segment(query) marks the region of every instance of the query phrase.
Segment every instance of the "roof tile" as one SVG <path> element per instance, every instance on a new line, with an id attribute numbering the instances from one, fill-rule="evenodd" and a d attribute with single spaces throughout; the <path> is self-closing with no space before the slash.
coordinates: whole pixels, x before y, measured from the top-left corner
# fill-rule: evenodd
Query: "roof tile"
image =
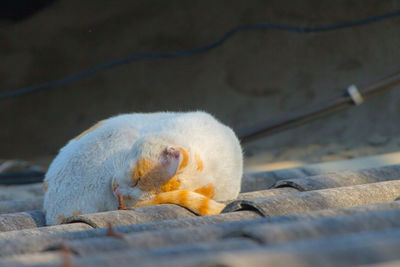
<path id="1" fill-rule="evenodd" d="M 42 196 L 29 200 L 0 201 L 0 218 L 0 249 L 0 266 L 56 266 L 69 264 L 73 266 L 131 266 L 133 262 L 137 266 L 260 266 L 275 265 L 284 266 L 350 266 L 400 260 L 400 201 L 394 201 L 400 197 L 400 165 L 332 173 L 323 173 L 334 167 L 341 171 L 340 165 L 331 164 L 326 168 L 318 165 L 247 175 L 243 180 L 243 193 L 219 215 L 198 217 L 187 209 L 174 205 L 165 205 L 146 207 L 123 211 L 112 211 L 71 217 L 64 225 L 44 226 L 43 212 L 33 210 L 41 207 Z M 112 225 L 114 234 L 110 234 L 108 225 Z"/>

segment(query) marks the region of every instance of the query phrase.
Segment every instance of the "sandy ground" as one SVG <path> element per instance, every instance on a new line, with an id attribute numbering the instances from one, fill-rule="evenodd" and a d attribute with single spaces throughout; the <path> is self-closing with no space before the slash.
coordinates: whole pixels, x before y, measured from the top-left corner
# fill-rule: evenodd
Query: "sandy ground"
<path id="1" fill-rule="evenodd" d="M 245 157 L 244 165 L 245 172 L 263 171 L 287 168 L 299 166 L 316 163 L 326 162 L 350 159 L 400 151 L 400 137 L 389 139 L 385 138 L 376 137 L 371 139 L 367 144 L 355 146 L 351 144 L 337 144 L 319 145 L 315 144 L 306 146 L 290 147 L 283 148 L 279 150 L 269 151 L 259 151 L 255 154 L 251 156 Z"/>

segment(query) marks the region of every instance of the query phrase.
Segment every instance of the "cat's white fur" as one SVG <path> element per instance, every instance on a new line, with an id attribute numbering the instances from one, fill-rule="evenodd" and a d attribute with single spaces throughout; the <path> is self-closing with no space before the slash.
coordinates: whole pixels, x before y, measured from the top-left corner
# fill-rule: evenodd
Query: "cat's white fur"
<path id="1" fill-rule="evenodd" d="M 135 163 L 139 154 L 145 150 L 149 153 L 158 153 L 161 148 L 167 146 L 178 146 L 197 153 L 203 161 L 204 169 L 200 172 L 194 172 L 193 161 L 189 161 L 188 172 L 184 177 L 179 189 L 194 190 L 209 183 L 215 184 L 215 200 L 222 201 L 236 198 L 240 189 L 242 173 L 242 152 L 238 139 L 232 130 L 207 113 L 199 112 L 179 112 L 137 113 L 120 115 L 104 120 L 98 128 L 76 140 L 69 141 L 67 145 L 62 148 L 51 164 L 45 177 L 48 189 L 45 194 L 44 203 L 47 225 L 53 225 L 59 223 L 61 218 L 65 218 L 79 213 L 84 214 L 117 209 L 118 205 L 117 198 L 113 195 L 112 186 L 113 179 L 121 184 L 120 191 L 124 191 L 127 187 L 130 180 L 129 170 Z M 140 199 L 146 199 L 145 192 L 135 191 L 124 192 Z"/>

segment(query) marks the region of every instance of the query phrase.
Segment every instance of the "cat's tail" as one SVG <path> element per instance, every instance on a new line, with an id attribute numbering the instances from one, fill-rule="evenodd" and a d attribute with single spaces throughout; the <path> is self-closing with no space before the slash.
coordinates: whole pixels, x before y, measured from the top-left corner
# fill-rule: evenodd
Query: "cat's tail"
<path id="1" fill-rule="evenodd" d="M 139 207 L 155 205 L 162 204 L 176 204 L 187 208 L 195 213 L 203 216 L 208 215 L 215 215 L 220 213 L 224 209 L 225 205 L 207 197 L 203 195 L 192 191 L 186 190 L 176 190 L 174 191 L 163 192 L 157 195 L 151 200 L 142 201 L 136 204 L 135 207 Z"/>

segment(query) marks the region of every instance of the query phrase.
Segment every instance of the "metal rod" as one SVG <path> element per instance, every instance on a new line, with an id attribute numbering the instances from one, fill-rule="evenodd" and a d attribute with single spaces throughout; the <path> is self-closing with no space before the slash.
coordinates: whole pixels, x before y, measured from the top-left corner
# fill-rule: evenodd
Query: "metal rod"
<path id="1" fill-rule="evenodd" d="M 245 127 L 236 131 L 237 134 L 242 143 L 248 142 L 265 136 L 274 134 L 294 127 L 299 126 L 322 117 L 325 117 L 338 112 L 348 107 L 355 106 L 352 99 L 347 93 L 339 97 L 328 102 L 321 103 L 299 111 L 295 114 L 290 114 L 282 116 L 276 119 L 266 121 L 247 127 Z M 394 87 L 400 83 L 400 72 L 399 70 L 383 77 L 360 87 L 360 92 L 364 99 L 366 100 L 374 96 Z"/>

